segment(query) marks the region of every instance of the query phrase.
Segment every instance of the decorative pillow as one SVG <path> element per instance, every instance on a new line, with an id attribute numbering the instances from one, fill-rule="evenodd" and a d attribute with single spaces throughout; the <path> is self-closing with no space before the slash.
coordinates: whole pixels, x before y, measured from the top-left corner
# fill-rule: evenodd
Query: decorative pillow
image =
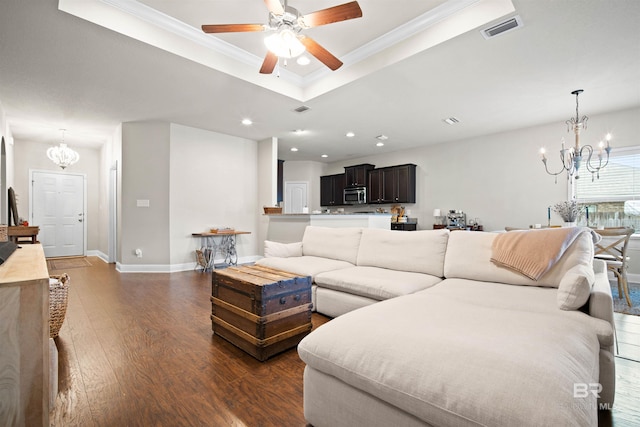
<path id="1" fill-rule="evenodd" d="M 559 308 L 563 310 L 576 310 L 583 306 L 587 301 L 590 295 L 591 289 L 595 281 L 595 276 L 592 270 L 583 265 L 576 265 L 568 270 L 561 279 L 557 293 L 557 303 Z"/>
<path id="2" fill-rule="evenodd" d="M 302 242 L 288 243 L 282 243 L 265 240 L 264 245 L 264 257 L 280 257 L 284 258 L 291 257 L 297 257 L 302 256 Z"/>

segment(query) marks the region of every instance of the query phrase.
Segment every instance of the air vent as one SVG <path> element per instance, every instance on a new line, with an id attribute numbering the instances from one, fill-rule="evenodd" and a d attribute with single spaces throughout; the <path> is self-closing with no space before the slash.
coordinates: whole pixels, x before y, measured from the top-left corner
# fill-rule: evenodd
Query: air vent
<path id="1" fill-rule="evenodd" d="M 460 122 L 457 118 L 452 116 L 452 117 L 447 118 L 443 119 L 444 122 L 450 125 L 456 124 Z"/>
<path id="2" fill-rule="evenodd" d="M 302 113 L 310 109 L 310 107 L 303 105 L 302 106 L 295 108 L 293 111 L 300 113 Z"/>
<path id="3" fill-rule="evenodd" d="M 506 32 L 511 31 L 518 28 L 524 26 L 519 14 L 504 21 L 485 29 L 481 30 L 481 32 L 484 38 L 487 39 L 497 36 Z"/>

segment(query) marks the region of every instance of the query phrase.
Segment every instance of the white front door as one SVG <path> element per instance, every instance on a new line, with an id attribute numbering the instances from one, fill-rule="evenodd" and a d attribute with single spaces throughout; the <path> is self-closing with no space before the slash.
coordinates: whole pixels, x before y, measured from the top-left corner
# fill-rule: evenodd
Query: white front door
<path id="1" fill-rule="evenodd" d="M 84 185 L 85 180 L 83 175 L 79 175 L 50 172 L 34 172 L 32 174 L 32 225 L 40 227 L 38 239 L 42 244 L 46 257 L 75 256 L 84 255 L 85 227 L 84 199 L 85 191 Z"/>
<path id="2" fill-rule="evenodd" d="M 284 209 L 284 213 L 303 213 L 303 208 L 308 206 L 307 201 L 307 194 L 308 182 L 285 182 Z"/>

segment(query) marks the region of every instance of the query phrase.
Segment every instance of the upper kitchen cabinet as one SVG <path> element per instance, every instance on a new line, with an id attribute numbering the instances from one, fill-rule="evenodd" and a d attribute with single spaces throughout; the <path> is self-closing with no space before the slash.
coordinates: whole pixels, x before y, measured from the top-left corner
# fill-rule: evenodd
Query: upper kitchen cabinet
<path id="1" fill-rule="evenodd" d="M 362 164 L 346 167 L 345 166 L 346 186 L 367 186 L 368 172 L 373 169 L 375 166 L 371 164 Z"/>
<path id="2" fill-rule="evenodd" d="M 320 176 L 320 206 L 336 206 L 343 205 L 343 196 L 345 185 L 345 174 L 338 174 L 334 175 Z"/>
<path id="3" fill-rule="evenodd" d="M 368 172 L 368 200 L 370 204 L 405 203 L 415 203 L 416 199 L 416 165 L 412 164 L 375 169 Z"/>

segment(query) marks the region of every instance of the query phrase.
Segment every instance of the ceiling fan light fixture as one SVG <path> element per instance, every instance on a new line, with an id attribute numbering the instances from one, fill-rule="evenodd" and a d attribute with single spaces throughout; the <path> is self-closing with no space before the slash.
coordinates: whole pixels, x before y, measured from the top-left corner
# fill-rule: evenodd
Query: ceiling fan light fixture
<path id="1" fill-rule="evenodd" d="M 300 65 L 304 66 L 310 64 L 311 61 L 308 56 L 304 55 L 302 55 L 297 58 L 296 62 Z"/>
<path id="2" fill-rule="evenodd" d="M 268 36 L 264 39 L 264 43 L 270 51 L 280 58 L 293 58 L 298 56 L 305 52 L 306 48 L 300 41 L 294 31 L 289 28 L 284 28 Z"/>

